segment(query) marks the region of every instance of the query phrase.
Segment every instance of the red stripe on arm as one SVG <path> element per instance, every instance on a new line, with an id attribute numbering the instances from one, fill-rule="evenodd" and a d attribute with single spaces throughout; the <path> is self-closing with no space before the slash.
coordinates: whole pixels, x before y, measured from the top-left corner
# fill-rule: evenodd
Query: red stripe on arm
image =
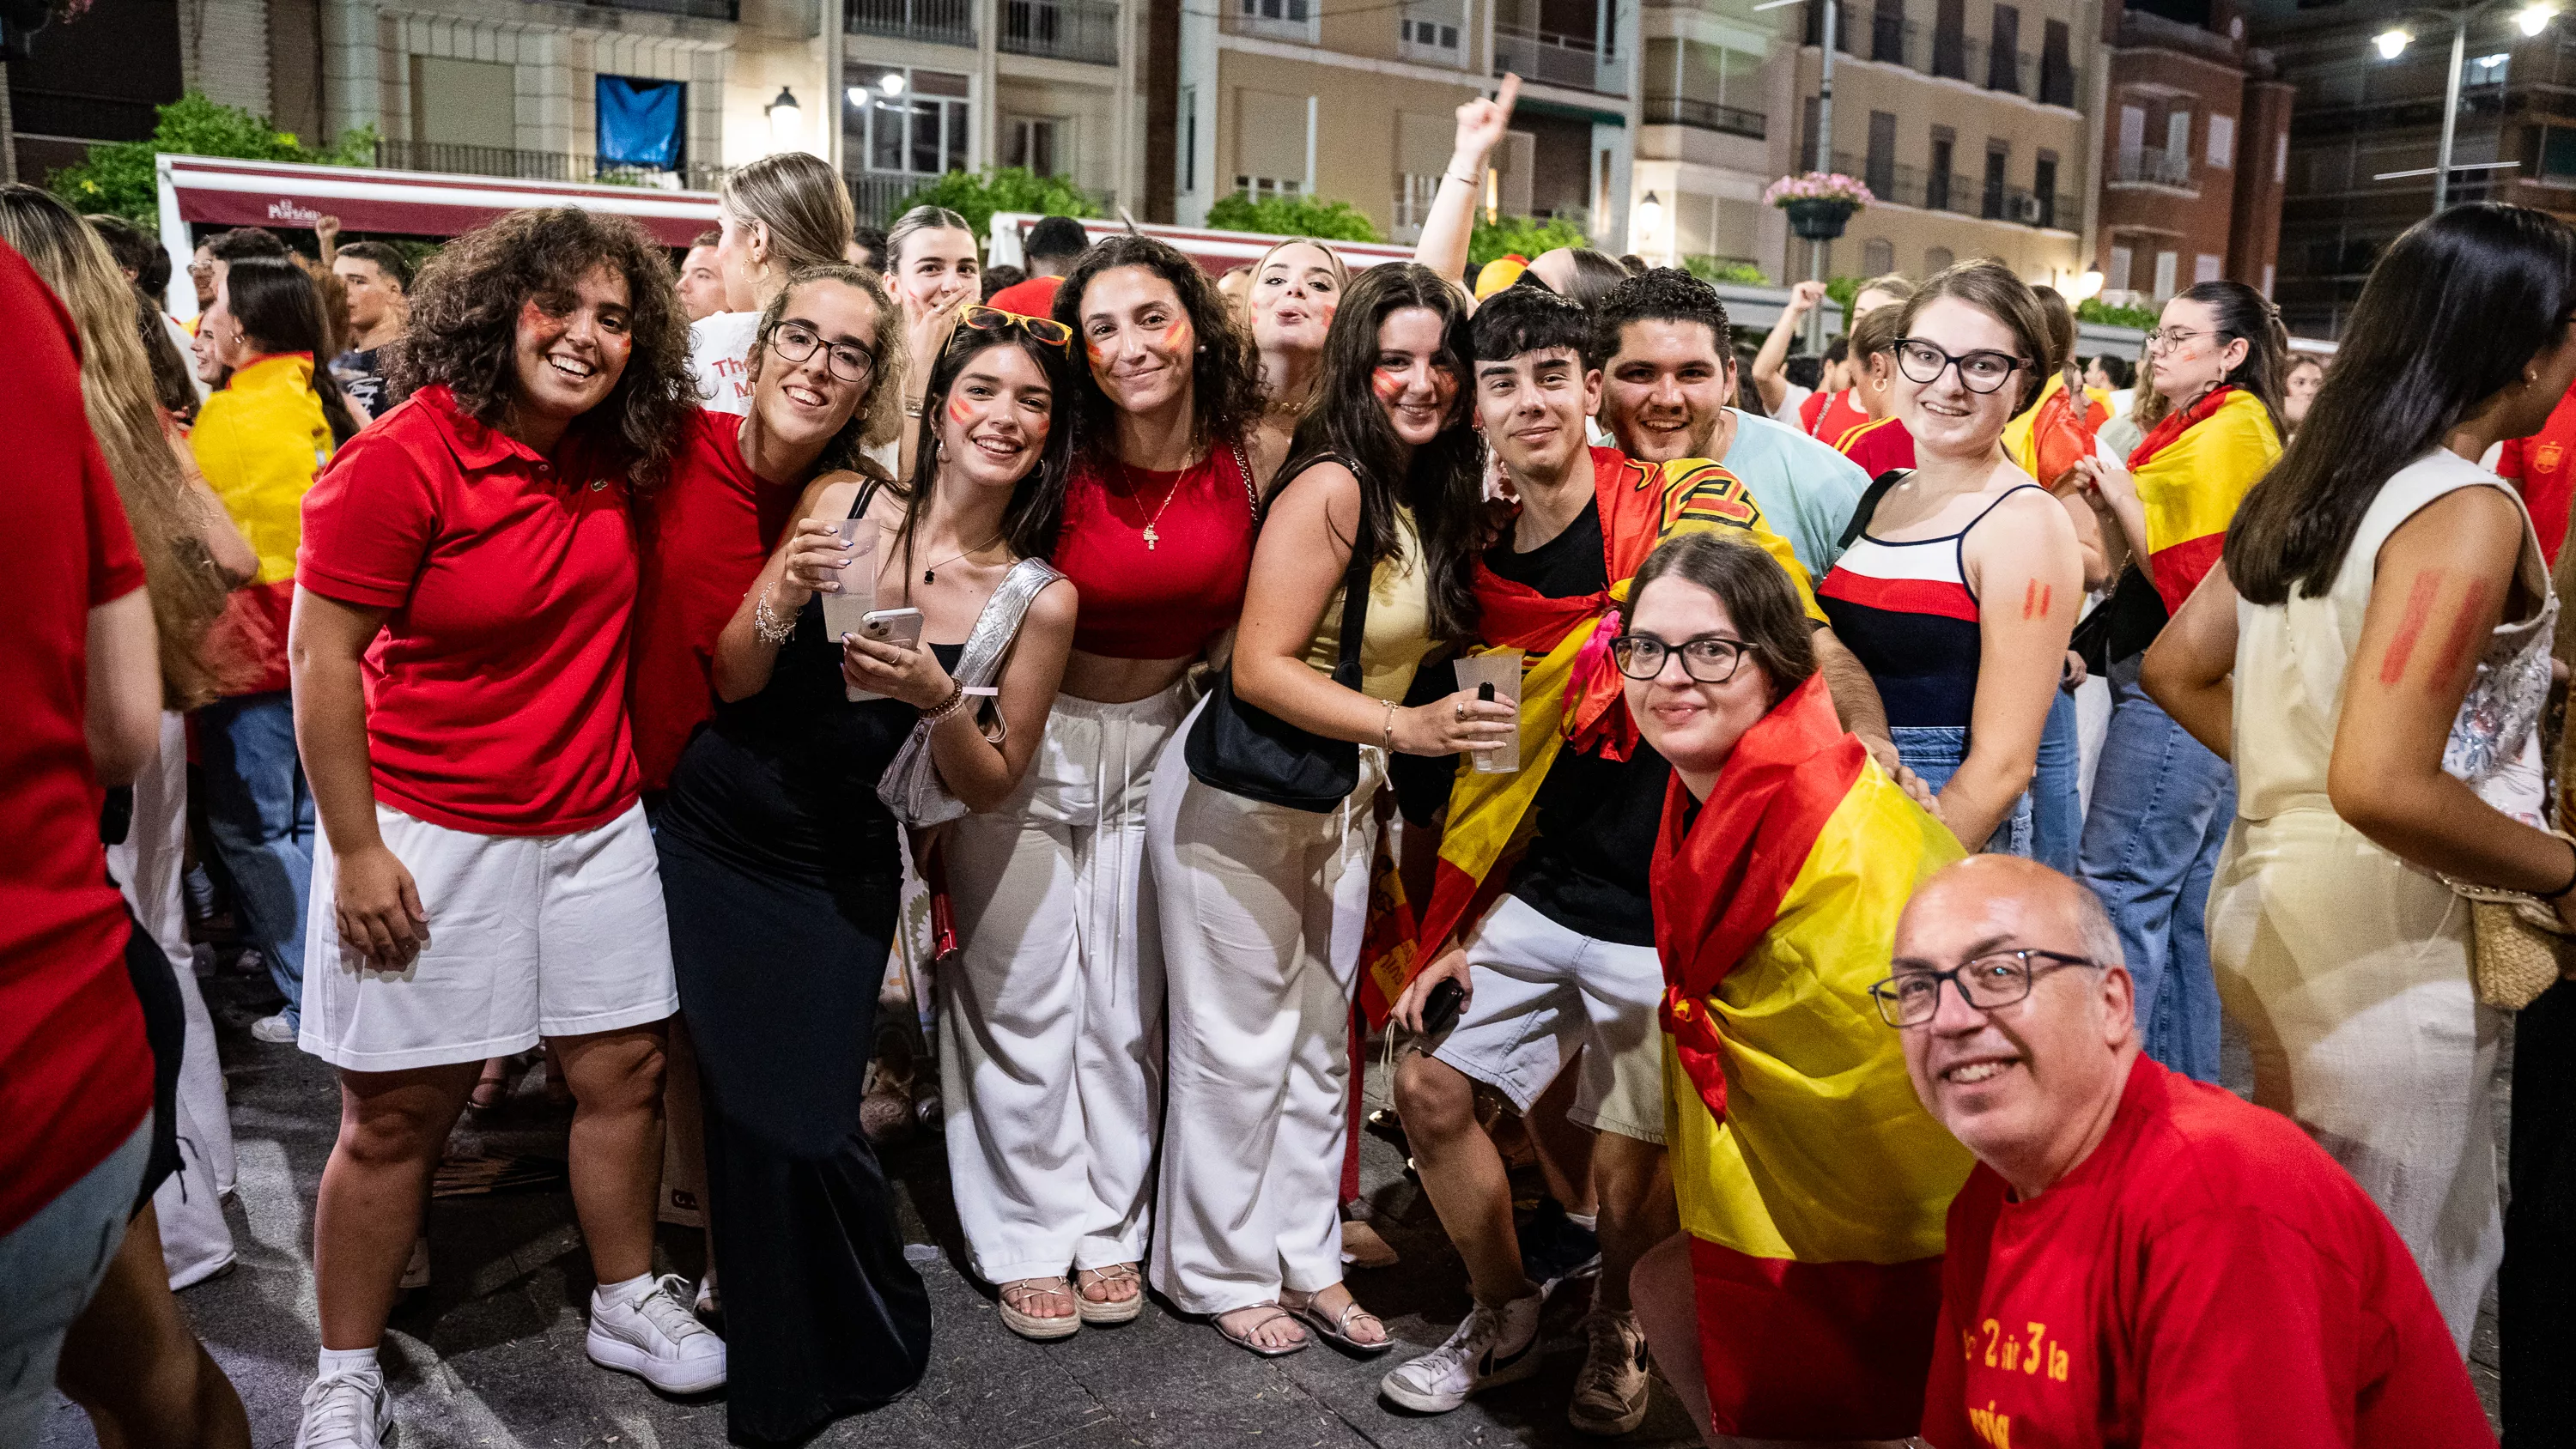
<path id="1" fill-rule="evenodd" d="M 2483 625 L 2482 614 L 2491 586 L 2486 579 L 2471 579 L 2459 613 L 2445 642 L 2439 666 L 2429 681 L 2437 687 L 2446 685 L 2474 669 L 2486 631 Z"/>
<path id="2" fill-rule="evenodd" d="M 2438 570 L 2419 571 L 2411 588 L 2405 611 L 2396 634 L 2389 644 L 2379 675 L 2381 684 L 2393 687 L 2401 681 L 2415 646 L 2427 624 L 2442 576 Z"/>

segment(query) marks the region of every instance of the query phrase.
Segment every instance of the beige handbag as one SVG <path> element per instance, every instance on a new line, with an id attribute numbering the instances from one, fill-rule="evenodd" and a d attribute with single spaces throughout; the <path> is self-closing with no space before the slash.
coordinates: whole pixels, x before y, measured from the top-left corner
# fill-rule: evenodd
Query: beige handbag
<path id="1" fill-rule="evenodd" d="M 2447 876 L 2443 880 L 2471 907 L 2473 980 L 2482 1005 L 2515 1012 L 2530 1004 L 2576 966 L 2576 936 L 2571 936 L 2550 906 L 2533 895 L 2467 884 Z"/>

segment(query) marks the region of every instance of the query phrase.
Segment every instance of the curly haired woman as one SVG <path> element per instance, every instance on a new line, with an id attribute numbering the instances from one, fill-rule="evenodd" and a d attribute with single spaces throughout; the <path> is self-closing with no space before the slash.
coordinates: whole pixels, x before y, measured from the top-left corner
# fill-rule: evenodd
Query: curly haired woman
<path id="1" fill-rule="evenodd" d="M 297 1444 L 376 1449 L 391 1419 L 376 1351 L 439 1153 L 485 1059 L 552 1040 L 574 1095 L 569 1178 L 596 1276 L 587 1346 L 591 1359 L 679 1393 L 722 1385 L 725 1348 L 651 1266 L 654 1193 L 660 1167 L 664 1030 L 677 1002 L 654 846 L 641 808 L 625 698 L 630 612 L 639 570 L 630 498 L 662 481 L 685 416 L 687 328 L 663 254 L 627 219 L 564 209 L 515 212 L 455 241 L 421 276 L 399 383 L 412 396 L 347 446 L 307 497 L 290 652 L 299 704 L 298 735 L 323 830 L 315 852 L 303 1047 L 340 1068 L 343 1118 L 314 1212 L 322 1351 Z"/>

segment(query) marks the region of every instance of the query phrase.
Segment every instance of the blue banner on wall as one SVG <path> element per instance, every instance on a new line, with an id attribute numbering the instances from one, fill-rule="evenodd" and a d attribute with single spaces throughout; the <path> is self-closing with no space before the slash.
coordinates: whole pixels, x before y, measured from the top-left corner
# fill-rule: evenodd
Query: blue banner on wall
<path id="1" fill-rule="evenodd" d="M 602 167 L 638 167 L 665 171 L 680 169 L 684 156 L 685 114 L 685 82 L 602 75 L 596 77 L 598 161 Z"/>

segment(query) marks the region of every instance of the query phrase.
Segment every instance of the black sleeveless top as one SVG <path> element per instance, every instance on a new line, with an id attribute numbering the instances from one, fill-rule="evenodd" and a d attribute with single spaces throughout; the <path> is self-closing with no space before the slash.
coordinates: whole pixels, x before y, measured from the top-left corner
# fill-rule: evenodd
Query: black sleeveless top
<path id="1" fill-rule="evenodd" d="M 768 685 L 754 697 L 719 705 L 711 722 L 694 737 L 675 772 L 656 828 L 677 833 L 710 854 L 747 870 L 840 881 L 898 877 L 896 822 L 876 795 L 877 783 L 920 717 L 916 707 L 891 699 L 847 701 L 840 642 L 826 637 L 819 598 L 809 599 L 797 616 L 792 636 L 778 651 Z M 954 670 L 964 646 L 932 644 L 944 667 Z M 851 516 L 863 511 L 874 488 L 863 490 Z"/>

